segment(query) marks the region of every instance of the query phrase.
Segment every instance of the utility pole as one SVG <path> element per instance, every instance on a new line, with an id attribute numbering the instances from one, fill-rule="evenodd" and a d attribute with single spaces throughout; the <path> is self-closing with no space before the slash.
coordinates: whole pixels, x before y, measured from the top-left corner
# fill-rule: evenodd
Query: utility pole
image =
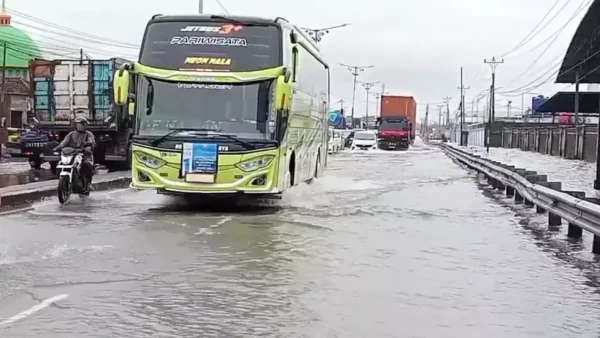
<path id="1" fill-rule="evenodd" d="M 428 122 L 429 108 L 429 104 L 426 104 L 425 123 L 424 121 L 425 128 L 424 137 L 428 138 Z"/>
<path id="2" fill-rule="evenodd" d="M 438 115 L 438 132 L 442 133 L 441 132 L 442 120 L 442 108 L 446 106 L 443 104 L 438 104 L 437 106 L 439 110 Z"/>
<path id="3" fill-rule="evenodd" d="M 1 91 L 1 95 L 0 100 L 2 104 L 1 109 L 7 109 L 5 106 L 5 97 L 6 93 L 5 86 L 6 73 L 6 69 L 7 63 L 6 65 L 7 51 L 7 42 L 3 40 L 3 48 L 2 69 L 2 74 Z"/>
<path id="4" fill-rule="evenodd" d="M 489 64 L 491 68 L 492 74 L 492 80 L 490 97 L 491 113 L 491 117 L 492 123 L 495 119 L 495 75 L 496 69 L 498 64 L 500 64 L 504 63 L 504 59 L 496 60 L 494 56 L 491 60 L 487 59 L 484 59 L 484 63 Z"/>
<path id="5" fill-rule="evenodd" d="M 204 14 L 203 7 L 204 7 L 203 5 L 204 1 L 202 0 L 197 1 L 199 2 L 199 12 L 197 13 L 202 14 Z"/>
<path id="6" fill-rule="evenodd" d="M 463 135 L 463 131 L 465 120 L 465 90 L 467 90 L 471 88 L 469 87 L 465 87 L 463 81 L 463 67 L 461 67 L 460 70 L 460 87 L 457 88 L 460 89 L 461 100 L 460 103 L 460 145 L 462 146 L 466 145 L 466 139 L 465 141 Z"/>
<path id="7" fill-rule="evenodd" d="M 452 97 L 447 96 L 443 98 L 443 100 L 446 104 L 446 126 L 449 127 L 450 123 L 450 116 L 449 103 L 452 98 Z"/>
<path id="8" fill-rule="evenodd" d="M 373 65 L 367 66 L 352 66 L 343 64 L 339 64 L 344 67 L 345 67 L 350 71 L 353 76 L 353 92 L 352 101 L 351 112 L 352 124 L 352 128 L 355 128 L 354 115 L 355 117 L 355 106 L 356 90 L 357 78 L 360 73 L 360 72 L 364 72 L 365 69 L 374 67 Z"/>
<path id="9" fill-rule="evenodd" d="M 493 94 L 494 88 L 492 84 L 490 87 L 489 103 L 488 110 L 489 108 L 488 121 L 487 131 L 486 146 L 486 150 L 489 155 L 489 150 L 491 138 L 492 117 L 492 112 L 494 104 L 492 100 L 493 100 Z"/>
<path id="10" fill-rule="evenodd" d="M 511 107 L 512 101 L 509 100 L 508 102 L 507 109 L 507 117 L 510 117 L 511 115 Z"/>
<path id="11" fill-rule="evenodd" d="M 322 41 L 322 37 L 329 33 L 332 30 L 348 26 L 351 24 L 341 24 L 343 25 L 332 26 L 330 27 L 317 29 L 303 28 L 302 29 L 307 32 L 307 33 L 314 41 L 318 43 Z"/>
<path id="12" fill-rule="evenodd" d="M 369 129 L 368 126 L 369 105 L 369 100 L 370 90 L 374 85 L 378 83 L 379 82 L 372 82 L 368 83 L 363 83 L 363 85 L 366 91 L 366 102 L 365 129 Z"/>

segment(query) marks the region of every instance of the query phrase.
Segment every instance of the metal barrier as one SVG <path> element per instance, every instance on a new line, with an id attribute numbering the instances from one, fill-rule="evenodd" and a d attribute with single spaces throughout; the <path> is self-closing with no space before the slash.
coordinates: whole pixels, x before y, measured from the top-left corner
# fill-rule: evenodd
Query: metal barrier
<path id="1" fill-rule="evenodd" d="M 596 254 L 600 254 L 600 199 L 587 197 L 584 192 L 576 191 L 562 191 L 562 184 L 558 182 L 547 182 L 547 175 L 539 175 L 535 172 L 503 164 L 499 162 L 481 158 L 479 155 L 469 153 L 450 145 L 442 144 L 441 146 L 449 157 L 483 174 L 494 189 L 504 191 L 508 197 L 514 197 L 515 202 L 530 207 L 537 206 L 537 213 L 548 212 L 548 223 L 550 227 L 561 226 L 563 218 L 569 225 L 568 234 L 570 238 L 578 239 L 582 238 L 582 230 L 586 230 L 594 235 L 592 251 Z"/>

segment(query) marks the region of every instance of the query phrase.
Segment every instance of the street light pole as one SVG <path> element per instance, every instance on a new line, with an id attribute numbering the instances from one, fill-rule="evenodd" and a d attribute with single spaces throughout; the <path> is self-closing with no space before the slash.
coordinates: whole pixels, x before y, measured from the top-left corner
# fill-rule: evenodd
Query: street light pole
<path id="1" fill-rule="evenodd" d="M 363 83 L 363 85 L 366 91 L 366 102 L 365 129 L 369 129 L 368 127 L 369 99 L 370 90 L 374 85 L 378 83 L 379 82 L 365 82 L 367 83 Z"/>
<path id="2" fill-rule="evenodd" d="M 322 38 L 332 30 L 348 26 L 351 24 L 341 24 L 343 25 L 332 26 L 330 27 L 317 29 L 303 28 L 314 41 L 318 43 L 322 41 Z"/>
<path id="3" fill-rule="evenodd" d="M 353 90 L 352 103 L 351 110 L 352 128 L 355 128 L 354 118 L 355 114 L 355 104 L 356 92 L 357 78 L 359 74 L 359 72 L 363 72 L 365 69 L 374 67 L 374 65 L 366 66 L 353 66 L 344 64 L 340 64 L 341 66 L 345 67 L 350 71 L 353 76 Z"/>

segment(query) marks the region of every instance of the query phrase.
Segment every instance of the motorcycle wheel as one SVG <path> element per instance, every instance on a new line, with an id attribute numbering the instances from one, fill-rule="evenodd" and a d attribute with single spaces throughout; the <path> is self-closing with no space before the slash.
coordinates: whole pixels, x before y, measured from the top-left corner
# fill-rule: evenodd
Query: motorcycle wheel
<path id="1" fill-rule="evenodd" d="M 68 176 L 61 176 L 59 179 L 57 191 L 58 195 L 59 203 L 61 204 L 65 204 L 68 200 L 70 198 L 71 192 L 71 188 Z"/>

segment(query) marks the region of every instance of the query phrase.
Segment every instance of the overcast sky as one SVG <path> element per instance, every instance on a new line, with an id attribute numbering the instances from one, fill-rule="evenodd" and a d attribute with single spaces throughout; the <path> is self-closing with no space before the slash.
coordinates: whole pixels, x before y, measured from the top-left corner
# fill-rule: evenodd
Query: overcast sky
<path id="1" fill-rule="evenodd" d="M 347 69 L 336 64 L 375 65 L 362 73 L 358 80 L 384 83 L 390 94 L 415 95 L 421 115 L 427 102 L 437 111 L 436 105 L 446 96 L 452 97 L 451 110 L 459 103 L 460 67 L 464 67 L 464 82 L 470 89 L 466 92 L 467 110 L 475 96 L 489 87 L 491 79 L 489 66 L 483 63 L 483 59 L 503 55 L 515 47 L 538 23 L 554 3 L 554 0 L 452 0 L 404 1 L 374 0 L 366 2 L 332 0 L 328 1 L 316 0 L 293 1 L 287 0 L 221 0 L 222 5 L 232 14 L 272 17 L 283 16 L 297 26 L 318 28 L 347 23 L 352 26 L 332 31 L 321 43 L 323 52 L 332 66 L 332 104 L 344 98 L 346 109 L 350 107 L 352 95 L 352 77 Z M 139 45 L 145 24 L 153 14 L 176 14 L 197 13 L 198 0 L 159 1 L 107 0 L 90 2 L 71 0 L 42 1 L 38 0 L 8 0 L 7 7 L 18 12 L 76 30 L 111 39 Z M 540 33 L 522 47 L 505 57 L 505 63 L 497 67 L 497 86 L 500 91 L 515 91 L 513 98 L 497 94 L 497 110 L 503 110 L 509 100 L 513 100 L 513 111 L 518 111 L 522 105 L 520 93 L 527 90 L 548 95 L 564 89 L 567 85 L 553 85 L 555 76 L 550 77 L 558 67 L 571 38 L 590 2 L 581 0 L 560 0 L 550 17 L 554 17 Z M 59 30 L 15 13 L 13 21 L 38 40 L 44 41 L 46 49 L 65 40 L 72 46 L 81 45 L 91 53 L 106 52 L 130 58 L 137 53 L 133 49 L 119 48 L 110 43 L 100 44 L 68 38 L 51 32 Z M 357 92 L 356 110 L 362 114 L 366 105 L 365 89 L 360 86 Z M 205 0 L 205 13 L 225 13 L 216 0 Z M 580 6 L 584 8 L 560 33 L 554 43 L 550 45 L 557 33 L 571 18 Z M 371 115 L 375 109 L 375 97 L 371 97 Z M 549 78 L 548 83 L 537 88 L 520 89 L 536 86 Z M 525 107 L 529 107 L 531 95 L 527 93 Z M 483 110 L 483 100 L 478 109 Z"/>

